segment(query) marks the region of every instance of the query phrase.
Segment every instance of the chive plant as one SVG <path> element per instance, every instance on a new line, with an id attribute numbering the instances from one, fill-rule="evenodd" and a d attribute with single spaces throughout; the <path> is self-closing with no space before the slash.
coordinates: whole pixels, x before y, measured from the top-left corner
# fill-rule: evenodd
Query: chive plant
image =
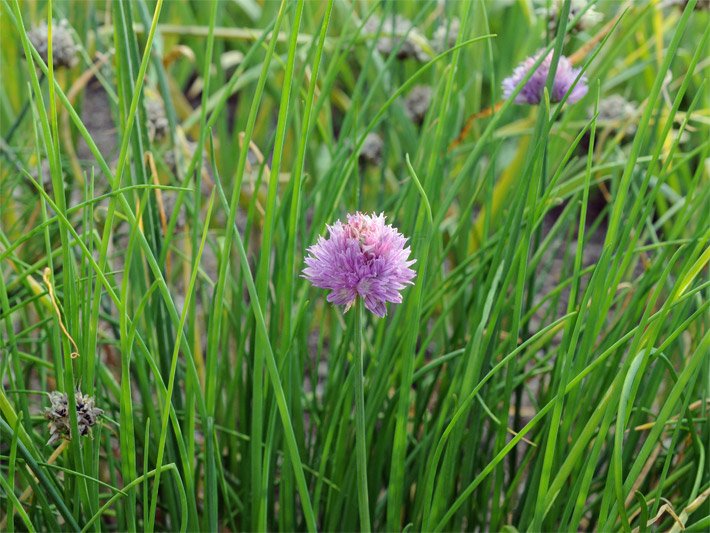
<path id="1" fill-rule="evenodd" d="M 372 2 L 105 0 L 0 1 L 0 531 L 427 530 L 708 530 L 710 497 L 708 403 L 710 380 L 710 206 L 707 62 L 710 16 L 703 1 Z"/>

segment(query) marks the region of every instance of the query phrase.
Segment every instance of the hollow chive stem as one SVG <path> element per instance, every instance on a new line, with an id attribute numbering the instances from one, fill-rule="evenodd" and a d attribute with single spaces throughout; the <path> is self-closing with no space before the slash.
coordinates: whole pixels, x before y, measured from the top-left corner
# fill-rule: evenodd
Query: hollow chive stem
<path id="1" fill-rule="evenodd" d="M 362 298 L 357 297 L 355 307 L 354 365 L 355 385 L 354 390 L 355 398 L 356 446 L 357 485 L 360 521 L 360 531 L 367 533 L 370 532 L 370 521 L 367 470 L 366 435 L 365 420 L 364 389 L 363 336 L 363 318 L 364 312 Z"/>
<path id="2" fill-rule="evenodd" d="M 17 116 L 8 133 L 4 141 L 9 145 L 16 131 L 26 115 L 29 110 L 30 106 L 30 100 L 27 100 L 20 112 Z M 41 87 L 45 79 L 45 73 L 41 72 L 38 77 L 39 78 L 38 82 Z"/>

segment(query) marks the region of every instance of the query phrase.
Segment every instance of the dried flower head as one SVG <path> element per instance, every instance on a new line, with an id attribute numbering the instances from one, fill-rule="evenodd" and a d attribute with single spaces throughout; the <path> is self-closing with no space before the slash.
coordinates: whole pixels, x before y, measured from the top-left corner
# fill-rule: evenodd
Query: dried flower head
<path id="1" fill-rule="evenodd" d="M 59 68 L 63 67 L 72 68 L 77 62 L 77 47 L 74 42 L 70 31 L 70 27 L 67 20 L 63 19 L 61 21 L 52 23 L 52 42 L 53 64 L 54 68 Z M 28 31 L 27 35 L 31 43 L 36 49 L 45 63 L 48 61 L 48 26 L 46 21 L 42 21 L 40 25 Z"/>
<path id="2" fill-rule="evenodd" d="M 378 133 L 371 132 L 366 137 L 363 143 L 359 156 L 359 161 L 364 164 L 375 166 L 381 165 L 384 145 L 383 140 Z"/>
<path id="3" fill-rule="evenodd" d="M 71 425 L 69 415 L 67 394 L 57 391 L 53 391 L 48 395 L 52 406 L 45 410 L 45 416 L 49 421 L 48 427 L 50 432 L 50 438 L 47 443 L 49 445 L 54 444 L 62 438 L 70 440 L 71 436 Z M 94 406 L 94 400 L 91 396 L 82 394 L 80 390 L 76 389 L 75 396 L 78 430 L 81 436 L 89 434 L 91 429 L 96 423 L 98 418 L 104 411 Z"/>
<path id="4" fill-rule="evenodd" d="M 448 25 L 445 21 L 439 25 L 434 34 L 432 40 L 432 45 L 437 52 L 442 52 L 455 46 L 460 29 L 460 21 L 457 17 L 453 17 Z"/>
<path id="5" fill-rule="evenodd" d="M 694 8 L 695 11 L 710 11 L 710 0 L 698 0 Z M 690 0 L 683 0 L 683 5 L 684 9 L 688 4 Z"/>
<path id="6" fill-rule="evenodd" d="M 305 260 L 306 266 L 302 275 L 317 287 L 331 290 L 326 299 L 333 304 L 345 306 L 345 312 L 353 305 L 358 297 L 362 298 L 366 308 L 376 315 L 382 317 L 386 316 L 386 302 L 401 303 L 402 299 L 400 292 L 407 284 L 411 284 L 416 274 L 410 267 L 415 261 L 409 260 L 410 248 L 405 246 L 407 239 L 390 225 L 386 225 L 384 215 L 358 213 L 348 215 L 345 223 L 338 221 L 328 228 L 329 238 L 319 237 L 318 243 L 308 249 L 309 256 Z"/>
<path id="7" fill-rule="evenodd" d="M 572 32 L 577 32 L 584 31 L 594 26 L 603 19 L 603 14 L 596 10 L 594 5 L 587 8 L 590 3 L 588 0 L 571 0 L 570 8 L 568 16 L 568 24 L 572 24 L 576 17 L 581 13 L 583 13 L 571 29 Z M 564 0 L 554 0 L 548 11 L 547 7 L 547 3 L 542 7 L 537 10 L 538 14 L 548 17 L 547 29 L 550 34 L 554 34 L 557 28 L 559 18 L 564 4 Z"/>
<path id="8" fill-rule="evenodd" d="M 178 172 L 178 161 L 180 161 L 180 171 L 184 173 L 188 168 L 187 166 L 197 150 L 198 143 L 190 141 L 183 136 L 178 128 L 178 148 L 171 147 L 163 153 L 163 160 L 172 173 L 177 176 Z M 211 194 L 214 183 L 209 155 L 205 149 L 203 149 L 201 173 L 202 178 L 201 183 L 201 192 L 204 197 L 208 197 Z M 177 160 L 175 150 L 179 152 Z"/>
<path id="9" fill-rule="evenodd" d="M 150 96 L 145 99 L 144 104 L 146 113 L 148 134 L 151 142 L 163 140 L 167 135 L 169 127 L 169 123 L 165 111 L 163 103 L 158 96 Z"/>
<path id="10" fill-rule="evenodd" d="M 560 55 L 554 79 L 550 99 L 552 103 L 559 103 L 566 94 L 570 93 L 567 102 L 572 103 L 578 102 L 588 91 L 586 76 L 582 76 L 577 84 L 572 88 L 575 80 L 581 71 L 573 67 L 569 59 Z M 552 60 L 552 53 L 551 51 L 538 67 L 515 98 L 515 103 L 522 104 L 537 105 L 542 101 L 545 87 Z M 534 56 L 528 58 L 516 67 L 512 75 L 504 80 L 502 85 L 504 95 L 507 99 L 526 76 L 539 57 L 539 53 Z"/>
<path id="11" fill-rule="evenodd" d="M 658 7 L 660 8 L 671 7 L 677 7 L 683 10 L 688 6 L 689 0 L 666 0 L 660 3 Z M 694 8 L 695 11 L 710 11 L 710 0 L 698 0 Z"/>
<path id="12" fill-rule="evenodd" d="M 631 120 L 635 115 L 637 108 L 637 103 L 629 101 L 619 94 L 614 94 L 599 100 L 598 117 L 600 121 L 606 122 L 613 126 L 618 130 L 622 125 L 627 124 L 625 130 L 626 135 L 633 135 L 636 130 L 636 124 Z M 592 106 L 588 111 L 588 117 L 592 118 L 594 114 L 594 109 Z"/>
<path id="13" fill-rule="evenodd" d="M 419 125 L 423 123 L 430 106 L 432 98 L 432 88 L 426 85 L 417 85 L 410 91 L 405 100 L 405 110 L 409 118 L 415 123 Z"/>
<path id="14" fill-rule="evenodd" d="M 398 14 L 394 18 L 389 16 L 381 20 L 370 18 L 366 23 L 364 28 L 365 32 L 375 35 L 379 35 L 377 43 L 377 51 L 387 56 L 392 54 L 397 46 L 401 45 L 396 51 L 396 57 L 401 60 L 412 58 L 421 62 L 429 61 L 430 57 L 424 48 L 427 39 L 413 26 L 412 22 Z M 401 39 L 406 35 L 403 43 Z"/>

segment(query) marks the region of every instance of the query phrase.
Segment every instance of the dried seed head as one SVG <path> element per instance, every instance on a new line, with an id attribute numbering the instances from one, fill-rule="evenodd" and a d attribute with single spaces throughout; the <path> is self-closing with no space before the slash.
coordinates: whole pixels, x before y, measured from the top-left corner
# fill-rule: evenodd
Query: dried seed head
<path id="1" fill-rule="evenodd" d="M 695 6 L 694 10 L 699 11 L 710 11 L 710 0 L 698 0 L 698 1 Z M 683 7 L 685 8 L 689 2 L 689 0 L 683 0 Z"/>
<path id="2" fill-rule="evenodd" d="M 379 36 L 377 43 L 377 50 L 382 54 L 388 56 L 392 54 L 399 45 L 396 54 L 397 59 L 403 60 L 411 58 L 421 62 L 429 61 L 430 56 L 423 47 L 426 43 L 426 38 L 413 26 L 412 22 L 399 15 L 393 17 L 386 17 L 381 20 L 370 18 L 365 25 L 364 32 Z M 406 34 L 406 38 L 403 43 L 401 41 Z"/>
<path id="3" fill-rule="evenodd" d="M 572 0 L 571 3 L 568 18 L 568 24 L 571 24 L 578 15 L 583 12 L 583 14 L 571 29 L 572 32 L 579 32 L 584 31 L 594 26 L 603 19 L 603 14 L 596 10 L 594 6 L 587 8 L 589 0 Z M 554 34 L 557 28 L 559 16 L 564 4 L 564 0 L 554 0 L 548 12 L 546 5 L 538 9 L 538 14 L 547 15 L 548 19 L 547 29 L 550 34 Z"/>
<path id="4" fill-rule="evenodd" d="M 71 68 L 78 62 L 77 53 L 77 47 L 74 42 L 70 30 L 70 26 L 66 20 L 62 19 L 61 21 L 53 23 L 52 30 L 53 67 L 58 68 L 64 67 Z M 28 31 L 27 36 L 46 64 L 48 60 L 48 26 L 46 21 L 42 21 L 40 25 Z"/>
<path id="5" fill-rule="evenodd" d="M 208 197 L 211 194 L 214 183 L 210 161 L 208 152 L 203 149 L 202 168 L 201 192 L 204 197 Z M 179 155 L 182 159 L 181 164 L 181 172 L 185 173 L 188 169 L 188 165 L 195 153 L 197 148 L 197 143 L 188 140 L 183 137 L 178 144 Z M 163 155 L 163 161 L 173 174 L 178 175 L 178 166 L 175 152 L 175 148 L 169 148 Z"/>
<path id="6" fill-rule="evenodd" d="M 460 29 L 460 22 L 458 18 L 454 16 L 448 24 L 445 22 L 439 25 L 433 36 L 432 42 L 434 49 L 438 52 L 442 52 L 455 46 Z"/>
<path id="7" fill-rule="evenodd" d="M 45 410 L 45 416 L 49 421 L 48 426 L 50 433 L 50 438 L 47 443 L 49 445 L 53 444 L 63 438 L 69 440 L 71 439 L 71 425 L 69 417 L 68 402 L 67 394 L 57 391 L 53 391 L 48 395 L 52 406 Z M 103 410 L 94 406 L 94 400 L 91 396 L 82 394 L 78 388 L 75 393 L 76 408 L 78 429 L 81 436 L 89 435 L 92 428 L 96 423 Z"/>
<path id="8" fill-rule="evenodd" d="M 659 5 L 660 8 L 671 7 L 677 7 L 683 10 L 688 6 L 689 0 L 666 0 Z M 698 0 L 694 8 L 695 11 L 710 11 L 710 0 Z"/>
<path id="9" fill-rule="evenodd" d="M 430 107 L 432 98 L 432 91 L 431 87 L 424 85 L 417 85 L 409 93 L 405 100 L 405 109 L 407 114 L 412 121 L 418 125 L 422 124 Z"/>
<path id="10" fill-rule="evenodd" d="M 158 142 L 166 138 L 169 127 L 169 123 L 166 115 L 164 106 L 159 97 L 153 97 L 149 96 L 144 100 L 149 138 L 151 142 Z"/>
<path id="11" fill-rule="evenodd" d="M 374 166 L 379 166 L 382 161 L 383 150 L 384 144 L 382 138 L 377 133 L 371 132 L 366 136 L 359 155 L 359 161 L 364 164 L 368 164 Z"/>
<path id="12" fill-rule="evenodd" d="M 633 135 L 636 130 L 636 124 L 630 121 L 635 114 L 638 106 L 635 102 L 627 101 L 622 95 L 614 94 L 600 100 L 599 105 L 599 113 L 598 118 L 600 121 L 607 122 L 612 125 L 617 129 L 623 125 L 628 123 L 625 130 L 627 135 Z M 594 108 L 590 107 L 587 112 L 589 119 L 594 115 Z"/>

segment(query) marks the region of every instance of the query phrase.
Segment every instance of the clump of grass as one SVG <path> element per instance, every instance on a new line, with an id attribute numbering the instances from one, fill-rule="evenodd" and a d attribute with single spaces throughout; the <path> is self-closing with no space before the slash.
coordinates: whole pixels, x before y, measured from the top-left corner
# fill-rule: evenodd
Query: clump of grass
<path id="1" fill-rule="evenodd" d="M 707 59 L 710 15 L 694 2 L 483 2 L 263 2 L 2 2 L 0 131 L 0 530 L 500 530 L 508 526 L 526 530 L 708 529 L 710 485 L 707 464 L 708 425 L 710 212 Z M 415 275 L 385 317 L 363 317 L 364 284 L 339 279 L 355 292 L 330 298 L 357 311 L 345 314 L 302 276 L 307 251 L 339 218 L 355 212 L 384 214 L 408 239 Z M 78 61 L 58 61 L 69 41 Z M 45 50 L 30 28 L 46 28 Z M 336 291 L 323 267 L 318 284 Z M 51 391 L 54 430 L 46 426 Z M 530 55 L 512 83 L 503 81 Z"/>

